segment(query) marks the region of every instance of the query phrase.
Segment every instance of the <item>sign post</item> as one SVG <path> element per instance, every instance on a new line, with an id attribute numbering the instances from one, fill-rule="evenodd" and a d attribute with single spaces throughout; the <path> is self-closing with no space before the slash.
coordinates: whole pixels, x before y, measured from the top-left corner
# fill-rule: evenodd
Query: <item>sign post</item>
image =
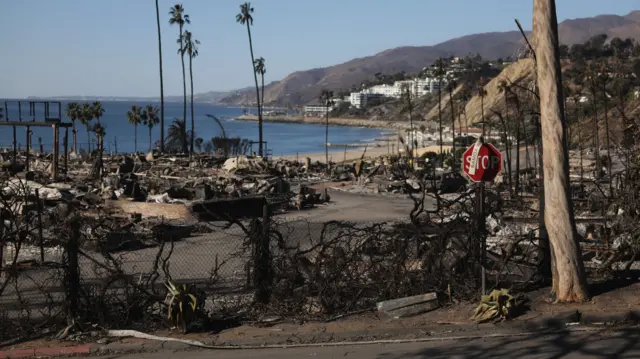
<path id="1" fill-rule="evenodd" d="M 485 182 L 492 182 L 502 169 L 502 154 L 491 144 L 485 144 L 481 136 L 476 143 L 468 148 L 464 153 L 462 157 L 464 174 L 472 181 L 476 183 L 476 225 L 481 244 L 481 261 L 482 267 L 481 271 L 482 291 L 482 295 L 486 294 L 486 235 L 484 201 L 485 190 L 484 192 Z"/>

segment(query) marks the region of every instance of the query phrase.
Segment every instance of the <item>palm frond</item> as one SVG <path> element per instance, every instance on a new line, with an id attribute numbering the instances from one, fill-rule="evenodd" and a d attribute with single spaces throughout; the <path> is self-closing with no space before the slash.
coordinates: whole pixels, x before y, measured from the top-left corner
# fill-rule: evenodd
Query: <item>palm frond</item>
<path id="1" fill-rule="evenodd" d="M 215 116 L 210 114 L 206 114 L 207 117 L 211 118 L 217 123 L 221 130 L 222 136 L 223 138 L 227 138 L 225 129 L 224 128 L 221 121 L 218 117 Z"/>

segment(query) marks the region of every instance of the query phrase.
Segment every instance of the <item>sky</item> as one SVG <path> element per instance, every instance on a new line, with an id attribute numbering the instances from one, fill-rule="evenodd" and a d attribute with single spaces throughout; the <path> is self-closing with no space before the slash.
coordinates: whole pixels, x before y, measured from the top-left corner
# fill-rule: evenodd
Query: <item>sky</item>
<path id="1" fill-rule="evenodd" d="M 19 98 L 29 96 L 159 96 L 158 54 L 155 0 L 3 0 L 0 18 L 0 98 Z M 526 29 L 531 29 L 532 0 L 288 0 L 255 0 L 250 3 L 254 7 L 253 42 L 256 56 L 265 58 L 266 69 L 265 82 L 280 80 L 295 71 L 334 65 L 358 57 L 368 56 L 393 47 L 430 45 L 472 33 L 516 30 L 513 18 L 518 18 Z M 240 0 L 183 0 L 182 4 L 192 20 L 187 29 L 200 41 L 199 56 L 194 59 L 194 93 L 240 89 L 253 84 L 253 79 L 246 26 L 235 23 L 235 16 L 239 11 Z M 178 95 L 182 93 L 182 78 L 180 58 L 177 52 L 178 27 L 168 25 L 169 9 L 176 1 L 159 0 L 163 51 L 165 95 Z M 559 20 L 607 14 L 623 15 L 640 8 L 640 0 L 556 0 Z"/>

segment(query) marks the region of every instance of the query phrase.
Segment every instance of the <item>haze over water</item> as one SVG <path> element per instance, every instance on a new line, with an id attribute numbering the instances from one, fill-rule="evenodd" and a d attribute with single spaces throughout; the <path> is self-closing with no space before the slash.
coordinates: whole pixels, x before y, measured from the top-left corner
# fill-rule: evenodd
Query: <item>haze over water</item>
<path id="1" fill-rule="evenodd" d="M 323 152 L 325 140 L 325 129 L 324 125 L 279 123 L 263 123 L 264 138 L 273 156 Z M 243 110 L 239 107 L 226 107 L 200 103 L 194 104 L 196 137 L 202 137 L 205 142 L 221 134 L 219 126 L 206 115 L 211 114 L 221 118 L 227 137 L 239 137 L 258 141 L 258 123 L 251 121 L 234 121 L 230 119 L 243 115 Z M 106 114 L 100 119 L 106 130 L 105 141 L 105 152 L 114 151 L 116 141 L 118 152 L 134 152 L 134 127 L 128 123 L 126 114 L 135 102 L 111 102 L 107 101 L 102 103 Z M 368 142 L 380 136 L 383 130 L 367 128 L 329 126 L 329 142 L 336 144 L 352 144 Z M 48 152 L 52 147 L 52 129 L 47 127 L 33 127 L 32 148 L 38 149 L 38 137 L 42 137 L 43 146 Z M 165 128 L 169 127 L 174 118 L 183 116 L 183 103 L 165 103 Z M 137 131 L 138 142 L 138 151 L 146 151 L 149 147 L 148 127 L 139 124 Z M 0 126 L 0 148 L 12 148 L 12 126 Z M 76 121 L 78 149 L 87 149 L 87 138 L 86 127 Z M 11 121 L 18 119 L 18 103 L 11 102 L 2 121 L 6 121 L 7 115 Z M 26 127 L 17 127 L 17 141 L 23 148 L 26 144 Z M 30 121 L 28 101 L 22 104 L 22 118 Z M 154 143 L 160 139 L 160 129 L 159 125 L 152 129 L 152 139 Z M 43 121 L 43 107 L 39 104 L 36 110 L 36 120 Z M 71 122 L 63 113 L 66 102 L 62 102 L 63 122 Z M 57 117 L 57 106 L 51 106 L 49 111 Z M 187 125 L 190 130 L 190 111 L 188 107 Z M 69 129 L 69 149 L 72 145 L 72 135 Z M 342 151 L 343 149 L 330 147 L 330 151 Z M 62 147 L 64 129 L 60 135 Z M 4 100 L 0 100 L 0 105 L 4 107 Z M 95 140 L 95 136 L 91 135 L 92 144 Z M 148 103 L 135 103 L 142 106 Z M 152 103 L 158 107 L 160 103 Z M 257 152 L 257 145 L 253 148 Z"/>

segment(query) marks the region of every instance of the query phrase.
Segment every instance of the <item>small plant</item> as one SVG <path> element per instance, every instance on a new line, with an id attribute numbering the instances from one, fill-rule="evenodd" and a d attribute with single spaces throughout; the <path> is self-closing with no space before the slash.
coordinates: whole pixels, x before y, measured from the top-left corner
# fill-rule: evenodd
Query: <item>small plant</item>
<path id="1" fill-rule="evenodd" d="M 168 307 L 168 314 L 167 318 L 172 327 L 176 327 L 182 330 L 183 334 L 187 329 L 194 318 L 199 304 L 195 294 L 195 286 L 187 284 L 177 285 L 168 280 L 165 284 L 168 290 L 165 302 Z"/>
<path id="2" fill-rule="evenodd" d="M 498 321 L 509 320 L 511 317 L 516 305 L 516 300 L 509 292 L 507 289 L 495 289 L 488 295 L 483 295 L 481 298 L 481 303 L 476 309 L 472 318 L 472 320 L 481 323 L 497 320 Z"/>

